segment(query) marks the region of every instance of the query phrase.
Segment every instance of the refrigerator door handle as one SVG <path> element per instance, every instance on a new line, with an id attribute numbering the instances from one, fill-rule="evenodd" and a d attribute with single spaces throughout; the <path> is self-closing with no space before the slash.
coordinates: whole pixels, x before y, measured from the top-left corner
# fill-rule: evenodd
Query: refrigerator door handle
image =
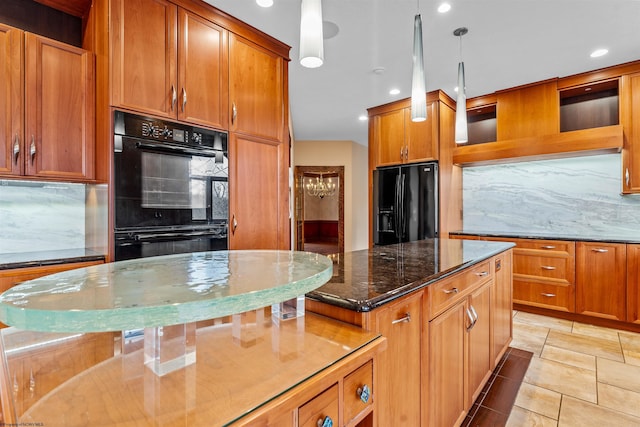
<path id="1" fill-rule="evenodd" d="M 401 202 L 400 206 L 401 212 L 401 218 L 399 236 L 402 239 L 404 239 L 406 235 L 405 201 L 405 181 L 406 175 L 401 173 L 401 181 L 400 192 Z"/>
<path id="2" fill-rule="evenodd" d="M 394 215 L 394 234 L 396 238 L 400 238 L 400 209 L 401 205 L 400 196 L 400 175 L 396 175 L 395 192 Z"/>

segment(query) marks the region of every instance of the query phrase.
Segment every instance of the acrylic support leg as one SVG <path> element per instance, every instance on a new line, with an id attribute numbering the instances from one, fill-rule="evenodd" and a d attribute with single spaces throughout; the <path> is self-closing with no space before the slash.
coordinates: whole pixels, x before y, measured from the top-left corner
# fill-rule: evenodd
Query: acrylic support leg
<path id="1" fill-rule="evenodd" d="M 272 316 L 273 316 L 281 320 L 285 320 L 304 316 L 305 310 L 305 296 L 304 295 L 276 304 L 272 304 Z"/>
<path id="2" fill-rule="evenodd" d="M 195 363 L 196 359 L 196 348 L 195 344 L 196 334 L 196 323 L 187 323 L 183 324 L 157 327 L 153 328 L 145 328 L 144 333 L 144 349 L 145 357 L 144 362 L 147 367 L 157 375 L 161 376 Z"/>
<path id="3" fill-rule="evenodd" d="M 254 310 L 232 315 L 232 336 L 234 342 L 242 347 L 250 347 L 264 340 L 264 308 Z"/>

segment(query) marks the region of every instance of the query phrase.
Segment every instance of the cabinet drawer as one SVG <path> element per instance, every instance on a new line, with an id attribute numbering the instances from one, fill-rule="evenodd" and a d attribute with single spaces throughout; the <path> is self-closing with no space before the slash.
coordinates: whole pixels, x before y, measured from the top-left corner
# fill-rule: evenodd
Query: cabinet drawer
<path id="1" fill-rule="evenodd" d="M 518 303 L 568 312 L 575 312 L 575 289 L 574 285 L 568 284 L 545 283 L 532 281 L 526 281 L 514 279 L 513 284 L 513 299 L 514 303 Z"/>
<path id="2" fill-rule="evenodd" d="M 373 381 L 373 363 L 369 361 L 345 378 L 343 387 L 344 405 L 344 424 L 348 424 L 352 420 L 357 417 L 360 413 L 373 404 L 373 391 L 372 387 Z"/>
<path id="3" fill-rule="evenodd" d="M 486 261 L 462 273 L 440 282 L 437 282 L 427 287 L 429 293 L 430 309 L 429 318 L 432 319 L 440 313 L 460 300 L 473 288 L 492 277 L 492 270 L 490 266 L 490 261 Z"/>
<path id="4" fill-rule="evenodd" d="M 513 239 L 512 242 L 516 244 L 516 248 L 514 250 L 514 255 L 523 254 L 536 254 L 545 256 L 564 257 L 575 257 L 575 242 L 571 241 L 542 240 L 532 239 Z"/>
<path id="5" fill-rule="evenodd" d="M 573 258 L 563 257 L 548 257 L 533 255 L 527 255 L 519 254 L 514 257 L 514 264 L 513 271 L 514 275 L 520 274 L 530 276 L 538 276 L 544 278 L 550 278 L 562 280 L 568 283 L 574 283 L 574 263 Z"/>
<path id="6" fill-rule="evenodd" d="M 339 396 L 338 384 L 335 384 L 300 407 L 298 411 L 298 425 L 301 427 L 315 427 L 323 425 L 322 421 L 318 423 L 319 420 L 324 420 L 328 417 L 330 417 L 334 425 L 338 426 Z"/>

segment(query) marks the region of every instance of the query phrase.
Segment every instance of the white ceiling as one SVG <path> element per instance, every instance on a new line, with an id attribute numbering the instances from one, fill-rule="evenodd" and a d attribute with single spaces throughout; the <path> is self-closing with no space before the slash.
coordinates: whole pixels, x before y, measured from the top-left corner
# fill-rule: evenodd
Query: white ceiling
<path id="1" fill-rule="evenodd" d="M 465 63 L 467 96 L 473 97 L 516 86 L 555 77 L 560 77 L 640 59 L 640 0 L 447 0 L 453 7 L 446 15 L 436 12 L 441 0 L 419 0 L 419 9 L 423 22 L 424 55 L 427 91 L 441 89 L 455 99 L 457 64 L 460 58 L 459 39 L 452 34 L 457 27 L 468 27 L 469 33 L 462 38 L 462 56 Z M 204 0 L 209 3 L 291 46 L 291 62 L 289 66 L 289 97 L 295 140 L 351 140 L 367 145 L 367 122 L 357 120 L 368 108 L 410 96 L 413 25 L 414 16 L 418 9 L 418 0 L 322 0 L 323 19 L 338 24 L 338 36 L 324 41 L 325 63 L 318 69 L 306 69 L 298 63 L 300 0 L 274 0 L 274 6 L 266 9 L 258 6 L 254 0 Z M 602 46 L 610 51 L 603 58 L 590 58 L 589 53 Z M 395 87 L 401 90 L 399 95 L 389 95 L 389 90 Z M 385 73 L 375 74 L 373 69 L 383 67 Z"/>

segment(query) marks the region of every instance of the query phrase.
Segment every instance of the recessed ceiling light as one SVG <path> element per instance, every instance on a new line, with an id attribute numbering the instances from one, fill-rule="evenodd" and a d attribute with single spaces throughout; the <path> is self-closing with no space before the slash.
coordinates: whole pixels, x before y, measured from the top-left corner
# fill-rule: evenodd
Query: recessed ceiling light
<path id="1" fill-rule="evenodd" d="M 598 49 L 594 51 L 589 55 L 593 58 L 600 57 L 607 54 L 609 50 L 605 49 Z"/>
<path id="2" fill-rule="evenodd" d="M 256 3 L 260 6 L 265 8 L 270 7 L 273 5 L 273 0 L 256 0 Z"/>
<path id="3" fill-rule="evenodd" d="M 396 95 L 400 93 L 400 90 L 396 88 L 392 89 L 389 92 L 390 95 Z"/>
<path id="4" fill-rule="evenodd" d="M 444 2 L 439 5 L 437 10 L 441 13 L 445 13 L 451 10 L 451 5 L 448 3 Z"/>
<path id="5" fill-rule="evenodd" d="M 360 115 L 358 119 L 361 121 L 367 121 L 368 119 L 369 118 L 365 115 Z"/>

